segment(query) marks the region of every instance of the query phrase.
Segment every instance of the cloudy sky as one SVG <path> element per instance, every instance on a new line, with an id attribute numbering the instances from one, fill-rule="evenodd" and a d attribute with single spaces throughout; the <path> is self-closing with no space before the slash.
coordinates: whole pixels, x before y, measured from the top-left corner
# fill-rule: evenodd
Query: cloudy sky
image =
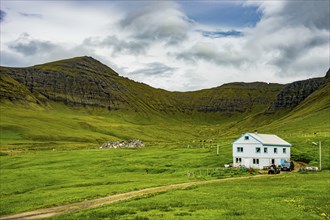
<path id="1" fill-rule="evenodd" d="M 27 66 L 78 56 L 92 56 L 115 70 L 121 75 L 156 87 L 174 91 L 186 91 L 214 87 L 230 82 L 246 82 L 259 81 L 285 83 L 312 77 L 324 76 L 330 65 L 330 23 L 330 4 L 328 0 L 300 1 L 191 1 L 44 1 L 30 1 L 1 0 L 1 12 L 0 16 L 1 28 L 1 65 L 18 67 Z"/>

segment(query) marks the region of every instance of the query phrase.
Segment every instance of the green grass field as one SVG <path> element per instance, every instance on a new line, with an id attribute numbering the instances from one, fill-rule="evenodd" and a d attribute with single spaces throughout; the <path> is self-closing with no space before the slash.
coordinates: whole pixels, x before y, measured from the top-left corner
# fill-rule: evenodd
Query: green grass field
<path id="1" fill-rule="evenodd" d="M 227 169 L 223 168 L 223 164 L 230 161 L 231 147 L 229 142 L 220 147 L 220 156 L 216 155 L 216 148 L 206 145 L 185 146 L 163 145 L 134 149 L 96 149 L 28 151 L 24 153 L 15 153 L 11 155 L 1 156 L 1 198 L 0 203 L 1 215 L 15 213 L 80 201 L 93 198 L 150 187 L 200 180 L 250 175 L 244 171 Z M 329 173 L 321 173 L 325 177 Z"/>
<path id="2" fill-rule="evenodd" d="M 294 174 L 289 173 L 263 178 L 235 180 L 218 183 L 207 184 L 169 192 L 132 200 L 72 214 L 50 218 L 53 219 L 230 219 L 330 219 L 330 191 L 329 187 L 330 181 L 330 173 L 327 171 L 322 173 Z"/>
<path id="3" fill-rule="evenodd" d="M 211 177 L 211 171 L 215 168 L 222 168 L 225 155 L 217 156 L 214 148 L 199 147 L 189 148 L 185 146 L 176 147 L 168 146 L 149 147 L 137 149 L 101 149 L 58 151 L 33 151 L 7 156 L 1 156 L 1 198 L 0 203 L 1 215 L 67 203 L 123 192 L 154 186 L 191 181 L 229 176 L 245 175 L 247 173 L 224 171 L 216 177 Z M 194 177 L 187 174 L 195 172 Z M 209 174 L 205 173 L 209 167 Z"/>

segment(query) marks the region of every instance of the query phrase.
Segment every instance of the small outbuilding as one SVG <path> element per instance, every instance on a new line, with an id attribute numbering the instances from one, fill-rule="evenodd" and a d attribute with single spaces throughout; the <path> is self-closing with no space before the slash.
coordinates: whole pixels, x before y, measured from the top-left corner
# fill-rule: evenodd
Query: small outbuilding
<path id="1" fill-rule="evenodd" d="M 290 161 L 290 150 L 291 144 L 276 135 L 272 134 L 260 134 L 256 132 L 252 133 L 246 133 L 241 136 L 233 142 L 232 146 L 233 154 L 233 166 L 237 167 L 238 166 L 252 167 L 253 168 L 261 169 L 266 166 L 269 166 L 273 164 L 278 165 L 282 165 L 286 161 Z"/>

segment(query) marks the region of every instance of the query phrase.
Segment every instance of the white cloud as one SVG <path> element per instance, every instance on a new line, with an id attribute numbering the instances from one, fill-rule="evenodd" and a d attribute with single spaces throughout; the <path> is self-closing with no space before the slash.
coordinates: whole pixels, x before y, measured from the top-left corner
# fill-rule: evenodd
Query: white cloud
<path id="1" fill-rule="evenodd" d="M 29 34 L 25 33 L 23 33 L 15 40 L 9 44 L 9 48 L 23 55 L 27 56 L 36 55 L 34 54 L 44 55 L 50 52 L 55 49 L 56 49 L 56 45 L 48 41 L 43 41 L 31 39 L 30 38 Z"/>
<path id="2" fill-rule="evenodd" d="M 1 33 L 3 36 L 4 43 L 11 39 L 16 38 L 23 33 L 27 33 L 36 38 L 53 42 L 59 44 L 73 44 L 80 43 L 84 38 L 93 36 L 93 33 L 100 34 L 104 34 L 107 25 L 111 25 L 120 19 L 119 13 L 114 9 L 108 8 L 106 11 L 101 8 L 89 7 L 68 1 L 49 1 L 45 2 L 35 1 L 6 1 L 2 3 L 2 10 L 6 12 L 6 19 L 2 24 Z M 26 16 L 28 15 L 35 15 L 33 16 Z M 38 16 L 38 19 L 34 19 Z"/>
<path id="3" fill-rule="evenodd" d="M 100 60 L 123 75 L 148 84 L 170 90 L 189 90 L 207 88 L 235 81 L 260 81 L 285 83 L 295 80 L 324 75 L 330 65 L 329 60 L 329 1 L 251 1 L 234 3 L 237 7 L 252 4 L 258 7 L 262 15 L 260 21 L 254 26 L 242 27 L 238 30 L 212 24 L 200 24 L 196 21 L 192 21 L 180 8 L 180 2 L 146 2 L 82 1 L 49 1 L 45 2 L 35 1 L 3 1 L 2 5 L 1 30 L 1 65 L 20 66 L 32 65 L 70 57 L 88 55 Z"/>
<path id="4" fill-rule="evenodd" d="M 279 2 L 278 5 L 273 2 L 262 2 L 260 7 L 263 12 L 264 16 L 254 29 L 250 30 L 247 36 L 247 44 L 243 51 L 254 51 L 258 57 L 257 61 L 264 61 L 265 64 L 273 66 L 277 70 L 273 73 L 280 77 L 278 81 L 285 80 L 285 78 L 292 79 L 299 79 L 309 76 L 319 76 L 324 75 L 330 65 L 329 60 L 329 21 L 330 17 L 329 10 L 329 1 L 314 2 L 310 1 L 291 1 L 289 2 Z M 322 56 L 317 62 L 314 58 L 314 51 L 320 51 Z M 307 61 L 305 64 L 301 63 L 301 59 Z M 318 62 L 318 67 L 314 64 Z M 317 12 L 310 9 L 314 8 Z M 323 20 L 319 18 L 328 18 Z"/>
<path id="5" fill-rule="evenodd" d="M 112 35 L 104 38 L 97 37 L 93 37 L 87 38 L 83 41 L 83 45 L 89 47 L 89 48 L 98 47 L 107 48 L 112 51 L 111 52 L 112 56 L 127 55 L 137 55 L 146 53 L 146 51 L 150 44 L 148 41 L 144 40 L 129 40 L 119 39 L 116 35 Z"/>
<path id="6" fill-rule="evenodd" d="M 120 21 L 120 26 L 125 30 L 129 31 L 132 37 L 140 39 L 146 39 L 152 41 L 164 41 L 168 44 L 177 44 L 186 39 L 190 25 L 188 18 L 179 10 L 177 4 L 173 2 L 168 2 L 162 1 L 160 2 L 152 2 L 146 7 L 136 11 L 132 13 L 128 13 L 125 18 Z"/>

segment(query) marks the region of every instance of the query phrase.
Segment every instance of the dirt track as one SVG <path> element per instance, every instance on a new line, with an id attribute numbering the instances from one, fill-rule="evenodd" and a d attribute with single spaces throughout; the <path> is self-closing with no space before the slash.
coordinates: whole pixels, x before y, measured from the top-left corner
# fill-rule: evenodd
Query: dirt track
<path id="1" fill-rule="evenodd" d="M 13 215 L 5 216 L 1 217 L 0 220 L 19 219 L 40 219 L 55 216 L 87 209 L 98 207 L 103 205 L 110 204 L 117 202 L 145 196 L 177 189 L 181 189 L 186 188 L 192 186 L 205 184 L 209 183 L 229 181 L 240 179 L 246 179 L 262 177 L 267 177 L 267 175 L 256 175 L 254 176 L 242 177 L 238 177 L 222 179 L 204 181 L 183 183 L 177 184 L 173 184 L 164 186 L 148 188 L 140 190 L 103 197 L 86 201 L 80 202 L 59 206 L 31 211 Z"/>

